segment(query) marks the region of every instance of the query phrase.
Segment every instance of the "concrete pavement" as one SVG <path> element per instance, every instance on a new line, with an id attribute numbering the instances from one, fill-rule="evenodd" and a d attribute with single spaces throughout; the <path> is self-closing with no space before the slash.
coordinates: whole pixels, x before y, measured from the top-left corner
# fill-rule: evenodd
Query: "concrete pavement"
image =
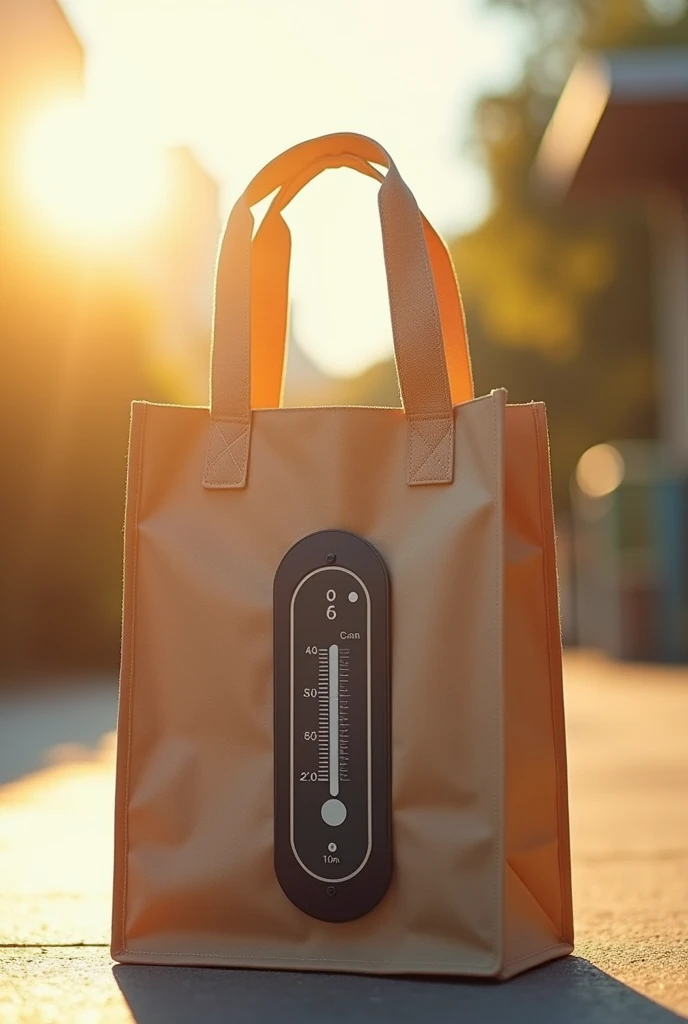
<path id="1" fill-rule="evenodd" d="M 575 955 L 502 985 L 456 981 L 395 980 L 274 972 L 112 966 L 105 947 L 109 927 L 113 743 L 108 733 L 93 747 L 95 737 L 114 723 L 114 687 L 103 683 L 90 691 L 67 689 L 59 697 L 0 695 L 0 779 L 9 780 L 0 789 L 0 1020 L 2 1024 L 112 1021 L 151 1024 L 200 1020 L 236 1022 L 315 1019 L 330 1022 L 484 1020 L 610 1024 L 669 1024 L 688 1010 L 688 670 L 618 665 L 587 655 L 569 655 L 565 665 L 577 943 Z M 50 765 L 33 771 L 47 753 Z"/>

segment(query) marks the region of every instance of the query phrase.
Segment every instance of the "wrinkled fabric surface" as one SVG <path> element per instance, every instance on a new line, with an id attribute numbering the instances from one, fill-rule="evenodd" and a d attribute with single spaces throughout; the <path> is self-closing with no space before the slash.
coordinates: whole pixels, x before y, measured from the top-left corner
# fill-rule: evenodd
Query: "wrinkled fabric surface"
<path id="1" fill-rule="evenodd" d="M 248 480 L 244 489 L 210 490 L 200 486 L 211 425 L 208 410 L 134 403 L 132 422 L 126 526 L 124 632 L 118 741 L 113 956 L 121 962 L 234 965 L 273 968 L 505 976 L 572 950 L 560 645 L 546 426 L 543 406 L 506 406 L 506 392 L 499 391 L 456 407 L 453 483 L 447 485 L 407 486 L 407 420 L 400 409 L 351 408 L 261 409 L 253 412 Z M 304 535 L 323 529 L 345 529 L 368 539 L 381 553 L 389 571 L 391 600 L 393 876 L 389 890 L 375 910 L 355 921 L 333 924 L 310 918 L 291 904 L 277 882 L 273 866 L 272 586 L 275 572 L 284 553 Z"/>

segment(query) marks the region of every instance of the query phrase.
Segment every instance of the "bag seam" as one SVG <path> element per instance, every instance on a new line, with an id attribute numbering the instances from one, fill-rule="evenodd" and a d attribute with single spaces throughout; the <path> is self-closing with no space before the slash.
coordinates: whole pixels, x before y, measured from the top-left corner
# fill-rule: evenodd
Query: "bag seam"
<path id="1" fill-rule="evenodd" d="M 406 414 L 406 418 L 412 423 L 430 421 L 448 420 L 448 427 L 450 426 L 451 412 L 449 413 Z M 353 407 L 331 407 L 334 408 L 398 408 L 404 413 L 403 407 Z"/>
<path id="2" fill-rule="evenodd" d="M 500 980 L 510 980 L 514 975 L 510 975 L 506 979 L 504 973 L 506 969 L 514 965 L 530 961 L 534 961 L 533 966 L 542 965 L 545 961 L 541 960 L 545 955 L 555 950 L 561 950 L 563 955 L 564 948 L 569 952 L 573 949 L 573 944 L 568 940 L 562 940 L 530 953 L 509 960 L 504 963 L 499 976 Z"/>
<path id="3" fill-rule="evenodd" d="M 457 966 L 457 961 L 433 960 L 429 961 L 411 960 L 381 960 L 344 957 L 315 957 L 277 956 L 258 954 L 239 954 L 197 953 L 185 951 L 171 953 L 146 950 L 132 950 L 125 947 L 119 952 L 134 955 L 148 955 L 165 958 L 186 956 L 191 957 L 231 960 L 280 961 L 311 963 L 348 963 L 398 965 L 409 966 Z M 463 962 L 458 967 L 478 969 L 484 969 L 485 963 Z M 493 967 L 498 968 L 496 962 Z M 491 961 L 488 966 L 493 966 Z"/>
<path id="4" fill-rule="evenodd" d="M 315 404 L 308 406 L 265 407 L 251 410 L 251 416 L 269 412 L 290 413 L 306 413 L 310 411 L 338 411 L 363 410 L 381 412 L 393 412 L 404 416 L 410 420 L 421 418 L 426 419 L 442 419 L 447 417 L 450 413 L 420 413 L 412 414 L 406 411 L 403 406 L 351 405 L 319 405 Z M 220 416 L 212 416 L 208 405 L 183 405 L 174 403 L 154 402 L 143 400 L 135 400 L 134 404 L 163 409 L 188 410 L 207 413 L 211 419 L 221 422 L 246 423 L 246 417 Z M 459 410 L 464 406 L 491 400 L 493 396 L 489 393 L 452 405 L 452 410 Z M 510 406 L 529 405 L 534 403 L 509 403 Z"/>
<path id="5" fill-rule="evenodd" d="M 532 406 L 535 430 L 538 470 L 538 481 L 541 535 L 543 539 L 543 584 L 546 625 L 550 699 L 550 715 L 555 755 L 555 780 L 557 799 L 557 840 L 559 875 L 560 905 L 560 938 L 562 942 L 569 941 L 563 934 L 568 913 L 565 909 L 568 904 L 564 890 L 564 871 L 562 843 L 563 828 L 562 813 L 562 793 L 560 768 L 561 748 L 555 716 L 555 703 L 550 601 L 548 583 L 548 571 L 550 567 L 549 550 L 549 538 L 545 536 L 545 504 L 543 488 L 541 426 L 535 405 Z"/>
<path id="6" fill-rule="evenodd" d="M 493 732 L 492 781 L 493 797 L 492 801 L 493 819 L 496 829 L 497 838 L 493 860 L 494 877 L 497 883 L 493 887 L 492 909 L 493 923 L 493 944 L 498 972 L 503 968 L 504 955 L 503 914 L 501 921 L 499 913 L 499 897 L 503 905 L 504 879 L 504 852 L 501 840 L 504 816 L 500 814 L 500 787 L 504 772 L 503 755 L 504 740 L 501 725 L 500 707 L 503 696 L 503 683 L 500 660 L 499 636 L 503 628 L 503 610 L 500 606 L 500 576 L 503 570 L 500 548 L 499 521 L 503 514 L 503 497 L 499 491 L 497 404 L 496 396 L 492 395 L 493 457 L 493 481 L 495 508 L 493 533 L 496 559 L 494 592 L 495 596 L 495 634 L 493 652 L 495 682 L 501 680 L 501 693 L 499 685 L 492 704 L 493 710 L 492 718 Z M 502 731 L 501 752 L 498 736 Z M 501 891 L 498 895 L 500 877 Z M 501 768 L 497 772 L 498 761 Z"/>
<path id="7" fill-rule="evenodd" d="M 509 960 L 505 966 L 511 965 L 540 956 L 552 950 L 561 948 L 563 946 L 571 946 L 571 943 L 567 940 L 560 940 L 560 941 L 531 953 L 520 956 Z"/>
<path id="8" fill-rule="evenodd" d="M 130 775 L 132 740 L 132 724 L 135 634 L 136 590 L 138 562 L 138 527 L 140 503 L 146 409 L 144 405 L 141 421 L 136 486 L 136 496 L 131 527 L 132 544 L 133 542 L 131 574 L 129 638 L 129 661 L 126 693 L 127 707 L 127 746 L 125 766 L 124 808 L 122 820 L 123 836 L 123 861 L 121 927 L 122 939 L 126 937 L 126 916 L 128 885 L 128 844 L 129 840 L 128 827 Z"/>

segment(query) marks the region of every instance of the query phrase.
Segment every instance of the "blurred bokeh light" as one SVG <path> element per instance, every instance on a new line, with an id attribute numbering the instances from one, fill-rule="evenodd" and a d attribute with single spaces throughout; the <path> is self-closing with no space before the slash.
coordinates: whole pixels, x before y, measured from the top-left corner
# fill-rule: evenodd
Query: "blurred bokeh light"
<path id="1" fill-rule="evenodd" d="M 604 443 L 587 450 L 581 457 L 576 468 L 576 481 L 581 491 L 589 497 L 596 498 L 602 497 L 617 489 L 623 478 L 625 465 L 622 455 L 614 446 Z"/>

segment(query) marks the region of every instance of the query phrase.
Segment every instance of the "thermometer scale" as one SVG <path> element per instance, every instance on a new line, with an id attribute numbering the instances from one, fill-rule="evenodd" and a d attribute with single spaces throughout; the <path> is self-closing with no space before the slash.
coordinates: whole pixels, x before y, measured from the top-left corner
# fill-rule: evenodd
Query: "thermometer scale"
<path id="1" fill-rule="evenodd" d="M 371 910 L 384 895 L 390 878 L 390 798 L 388 586 L 386 569 L 380 555 L 367 541 L 344 531 L 324 531 L 304 537 L 287 552 L 276 573 L 274 590 L 275 778 L 275 870 L 282 889 L 297 907 L 312 916 L 331 921 L 351 920 Z"/>

